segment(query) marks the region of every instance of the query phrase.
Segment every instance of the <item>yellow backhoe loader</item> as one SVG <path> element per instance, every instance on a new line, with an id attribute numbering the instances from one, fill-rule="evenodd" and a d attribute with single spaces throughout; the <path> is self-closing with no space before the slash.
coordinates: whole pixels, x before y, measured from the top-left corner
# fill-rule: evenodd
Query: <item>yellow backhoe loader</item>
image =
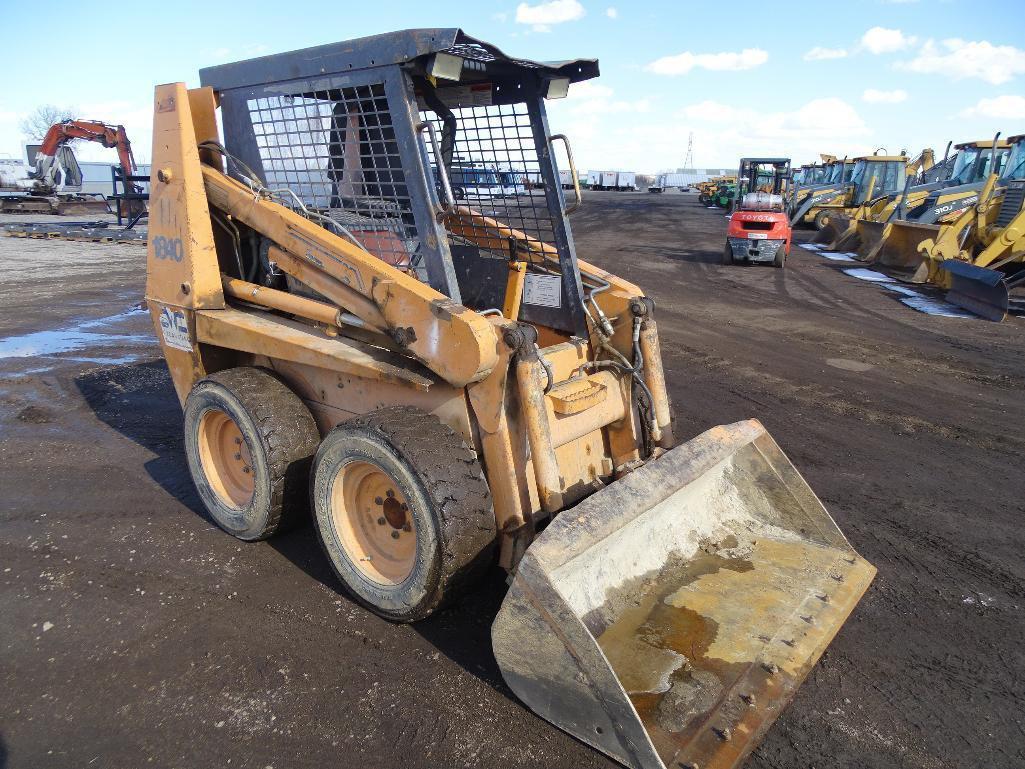
<path id="1" fill-rule="evenodd" d="M 1025 297 L 1020 289 L 1025 289 L 1025 135 L 1010 136 L 1011 150 L 999 179 L 992 177 L 976 208 L 974 217 L 966 215 L 960 227 L 954 225 L 941 229 L 935 240 L 926 241 L 921 245 L 932 263 L 938 261 L 945 276 L 941 283 L 950 287 L 947 300 L 992 320 L 1001 322 L 1010 310 L 1025 312 Z"/>
<path id="2" fill-rule="evenodd" d="M 156 87 L 146 301 L 184 412 L 185 454 L 200 497 L 217 525 L 242 540 L 263 540 L 300 518 L 308 506 L 324 552 L 342 587 L 360 604 L 395 622 L 419 621 L 454 599 L 497 561 L 512 577 L 492 631 L 495 658 L 510 688 L 534 711 L 584 742 L 636 769 L 735 768 L 761 739 L 866 590 L 876 570 L 855 552 L 805 481 L 758 421 L 719 426 L 676 445 L 652 301 L 636 286 L 578 258 L 567 214 L 580 204 L 560 186 L 555 146 L 562 143 L 575 183 L 578 178 L 566 137 L 549 133 L 544 103 L 599 73 L 595 59 L 540 63 L 512 57 L 454 28 L 393 33 L 202 69 L 198 89 L 175 83 Z M 520 194 L 462 174 L 463 197 L 452 194 L 453 169 L 520 168 L 543 183 Z"/>
<path id="3" fill-rule="evenodd" d="M 832 155 L 821 154 L 822 165 L 814 165 L 809 168 L 800 184 L 795 185 L 788 206 L 788 211 L 791 217 L 791 227 L 803 223 L 815 224 L 813 219 L 807 219 L 805 215 L 812 205 L 831 202 L 842 194 L 853 170 L 853 163 L 848 163 L 847 158 L 839 159 Z"/>
<path id="4" fill-rule="evenodd" d="M 825 223 L 813 239 L 813 242 L 826 244 L 826 251 L 846 250 L 855 246 L 858 240 L 857 226 L 860 221 L 871 220 L 884 216 L 902 200 L 908 198 L 908 189 L 917 190 L 916 183 L 923 182 L 935 164 L 934 151 L 928 147 L 906 165 L 903 192 L 898 188 L 886 188 L 885 178 L 881 184 L 879 179 L 870 180 L 871 190 L 866 190 L 866 196 L 859 205 L 842 210 L 838 207 L 831 206 L 823 207 L 830 212 L 822 216 Z"/>
<path id="5" fill-rule="evenodd" d="M 848 181 L 835 184 L 835 194 L 814 194 L 807 199 L 792 219 L 792 223 L 812 223 L 818 232 L 826 231 L 826 236 L 831 241 L 833 231 L 830 223 L 833 216 L 841 215 L 850 217 L 863 206 L 871 206 L 875 197 L 893 193 L 903 187 L 908 159 L 905 155 L 891 156 L 877 154 L 854 159 Z M 822 243 L 818 234 L 814 240 Z"/>
<path id="6" fill-rule="evenodd" d="M 859 259 L 870 263 L 878 261 L 884 266 L 901 266 L 909 260 L 917 267 L 916 255 L 919 243 L 933 234 L 938 226 L 953 221 L 976 204 L 987 179 L 992 172 L 999 172 L 1006 160 L 1010 144 L 998 139 L 968 142 L 956 145 L 957 152 L 948 177 L 925 184 L 908 187 L 903 193 L 890 199 L 879 213 L 857 222 L 855 236 L 840 247 L 855 250 Z"/>

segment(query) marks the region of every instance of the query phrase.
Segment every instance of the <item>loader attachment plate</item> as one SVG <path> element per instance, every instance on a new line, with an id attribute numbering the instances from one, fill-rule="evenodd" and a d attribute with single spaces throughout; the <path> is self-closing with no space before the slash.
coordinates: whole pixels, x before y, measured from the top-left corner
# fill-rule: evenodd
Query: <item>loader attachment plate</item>
<path id="1" fill-rule="evenodd" d="M 869 584 L 876 570 L 853 551 L 817 498 L 758 422 L 752 421 L 711 429 L 560 514 L 526 552 L 492 630 L 496 659 L 509 686 L 532 709 L 561 728 L 632 768 L 659 769 L 695 766 L 720 769 L 737 766 L 756 745 L 818 659 Z"/>
<path id="2" fill-rule="evenodd" d="M 945 298 L 949 302 L 968 310 L 984 318 L 997 322 L 1003 321 L 1011 307 L 1012 303 L 1005 275 L 1000 271 L 982 267 L 958 260 L 944 260 L 940 266 L 951 275 L 951 287 Z"/>

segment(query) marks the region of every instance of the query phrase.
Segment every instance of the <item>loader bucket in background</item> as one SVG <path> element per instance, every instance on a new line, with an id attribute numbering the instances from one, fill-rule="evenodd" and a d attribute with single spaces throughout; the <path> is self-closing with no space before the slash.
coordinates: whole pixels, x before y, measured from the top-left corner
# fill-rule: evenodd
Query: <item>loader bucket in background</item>
<path id="1" fill-rule="evenodd" d="M 812 240 L 813 243 L 829 244 L 834 241 L 839 233 L 836 220 L 839 215 L 837 212 L 830 212 L 822 228 L 818 230 Z"/>
<path id="2" fill-rule="evenodd" d="M 494 653 L 507 684 L 530 708 L 557 726 L 632 768 L 660 769 L 696 766 L 707 769 L 733 768 L 756 746 L 864 593 L 876 570 L 853 550 L 808 485 L 757 420 L 714 428 L 619 480 L 556 517 L 526 551 L 492 629 Z"/>
<path id="3" fill-rule="evenodd" d="M 935 241 L 940 231 L 940 226 L 932 224 L 920 224 L 901 220 L 892 222 L 889 232 L 879 248 L 873 261 L 887 272 L 902 280 L 914 283 L 926 283 L 929 275 L 928 259 L 921 253 L 920 246 L 926 239 Z"/>
<path id="4" fill-rule="evenodd" d="M 831 251 L 847 251 L 852 250 L 856 247 L 858 240 L 856 225 L 859 220 L 844 214 L 835 214 L 830 217 L 829 224 L 822 232 L 829 228 L 832 232 L 834 237 L 827 241 L 826 250 Z"/>
<path id="5" fill-rule="evenodd" d="M 858 220 L 856 226 L 858 242 L 854 250 L 858 258 L 863 261 L 874 262 L 881 243 L 887 232 L 887 228 L 890 222 L 880 222 L 869 220 Z"/>

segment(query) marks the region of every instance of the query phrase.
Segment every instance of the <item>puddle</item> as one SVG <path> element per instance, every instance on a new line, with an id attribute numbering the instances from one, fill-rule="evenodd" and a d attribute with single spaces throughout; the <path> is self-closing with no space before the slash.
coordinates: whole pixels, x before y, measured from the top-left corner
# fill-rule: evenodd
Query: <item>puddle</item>
<path id="1" fill-rule="evenodd" d="M 909 295 L 899 301 L 914 309 L 924 313 L 937 316 L 957 318 L 977 318 L 975 314 L 947 302 L 920 295 Z"/>
<path id="2" fill-rule="evenodd" d="M 823 253 L 819 254 L 828 259 L 835 261 L 851 262 L 856 261 L 852 255 L 847 253 Z"/>
<path id="3" fill-rule="evenodd" d="M 843 269 L 844 273 L 856 278 L 872 282 L 887 283 L 891 283 L 895 282 L 893 278 L 878 272 L 864 268 Z"/>
<path id="4" fill-rule="evenodd" d="M 152 344 L 153 338 L 149 335 L 127 334 L 105 329 L 131 319 L 149 313 L 146 309 L 134 307 L 120 313 L 102 318 L 87 321 L 61 329 L 47 330 L 0 339 L 0 359 L 43 357 L 97 347 L 136 344 Z M 75 358 L 80 361 L 112 364 L 128 362 L 137 357 L 132 355 L 113 355 L 107 356 Z"/>

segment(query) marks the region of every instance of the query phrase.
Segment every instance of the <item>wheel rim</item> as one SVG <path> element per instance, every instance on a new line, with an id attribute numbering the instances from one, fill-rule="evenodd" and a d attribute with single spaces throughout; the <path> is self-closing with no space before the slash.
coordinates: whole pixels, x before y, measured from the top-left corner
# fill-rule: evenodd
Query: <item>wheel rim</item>
<path id="1" fill-rule="evenodd" d="M 417 534 L 415 522 L 409 510 L 408 502 L 392 478 L 374 463 L 354 460 L 343 466 L 336 476 L 331 489 L 331 516 L 334 529 L 349 560 L 366 579 L 381 585 L 398 585 L 411 574 L 415 563 L 417 548 Z"/>
<path id="2" fill-rule="evenodd" d="M 251 452 L 236 422 L 224 411 L 212 409 L 204 413 L 200 420 L 198 430 L 198 440 L 200 459 L 204 474 L 210 487 L 227 506 L 242 509 L 250 503 L 255 492 L 255 482 Z"/>

